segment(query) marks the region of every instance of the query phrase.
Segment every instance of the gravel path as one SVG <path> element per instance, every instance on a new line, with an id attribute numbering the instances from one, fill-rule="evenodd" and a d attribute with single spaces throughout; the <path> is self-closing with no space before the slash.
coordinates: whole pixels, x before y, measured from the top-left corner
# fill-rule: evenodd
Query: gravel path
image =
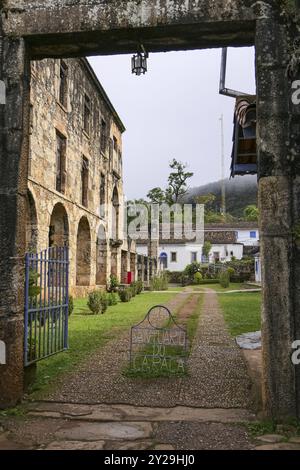
<path id="1" fill-rule="evenodd" d="M 121 372 L 128 358 L 128 333 L 107 345 L 89 358 L 83 366 L 64 378 L 55 391 L 44 397 L 47 401 L 26 404 L 28 414 L 24 417 L 9 417 L 2 420 L 4 428 L 0 430 L 0 449 L 99 450 L 133 450 L 146 449 L 169 450 L 218 449 L 253 449 L 256 445 L 249 436 L 244 423 L 255 420 L 255 416 L 247 409 L 250 383 L 241 352 L 228 333 L 218 302 L 217 294 L 209 289 L 205 292 L 199 324 L 189 360 L 189 376 L 184 378 L 145 380 L 125 378 Z M 197 306 L 200 293 L 185 292 L 176 295 L 167 305 L 173 313 L 178 311 L 177 320 L 183 325 Z"/>
<path id="2" fill-rule="evenodd" d="M 217 296 L 212 290 L 207 290 L 204 301 L 198 329 L 189 360 L 189 376 L 182 378 L 164 378 L 152 380 L 134 379 L 128 378 L 122 375 L 122 370 L 128 359 L 129 341 L 128 333 L 109 343 L 102 349 L 93 355 L 79 369 L 65 377 L 56 389 L 43 398 L 50 401 L 73 403 L 124 403 L 140 406 L 159 407 L 171 407 L 177 405 L 217 408 L 246 408 L 249 404 L 248 400 L 250 384 L 243 358 L 238 347 L 229 335 L 218 304 Z M 194 302 L 190 298 L 192 292 L 184 292 L 176 295 L 167 305 L 173 313 L 180 307 L 182 316 L 187 315 L 189 309 L 195 309 L 199 294 L 193 293 Z"/>
<path id="3" fill-rule="evenodd" d="M 250 404 L 249 400 L 251 384 L 242 354 L 235 341 L 229 334 L 219 305 L 217 295 L 214 291 L 207 289 L 205 295 L 199 325 L 189 361 L 189 369 L 190 375 L 182 383 L 180 398 L 180 402 L 192 406 L 214 408 L 247 408 Z"/>
<path id="4" fill-rule="evenodd" d="M 181 383 L 180 379 L 172 378 L 174 379 L 165 378 L 153 380 L 131 379 L 123 375 L 122 371 L 128 360 L 128 353 L 130 348 L 129 337 L 129 331 L 127 333 L 110 342 L 103 348 L 95 353 L 79 368 L 73 374 L 68 374 L 54 390 L 43 396 L 43 399 L 57 402 L 78 403 L 126 403 L 135 405 L 160 406 L 165 407 L 175 405 L 180 393 Z M 166 304 L 172 313 L 176 313 L 176 311 L 188 302 L 191 292 L 185 292 L 174 295 L 173 299 Z"/>

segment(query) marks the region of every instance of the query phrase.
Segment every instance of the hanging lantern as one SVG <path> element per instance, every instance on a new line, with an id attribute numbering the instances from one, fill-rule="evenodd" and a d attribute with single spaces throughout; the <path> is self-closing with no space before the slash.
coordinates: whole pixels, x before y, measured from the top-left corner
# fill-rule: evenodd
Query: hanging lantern
<path id="1" fill-rule="evenodd" d="M 138 76 L 139 76 L 146 73 L 147 71 L 147 66 L 148 52 L 147 54 L 145 50 L 142 45 L 143 52 L 139 52 L 132 57 L 132 73 L 137 75 Z"/>

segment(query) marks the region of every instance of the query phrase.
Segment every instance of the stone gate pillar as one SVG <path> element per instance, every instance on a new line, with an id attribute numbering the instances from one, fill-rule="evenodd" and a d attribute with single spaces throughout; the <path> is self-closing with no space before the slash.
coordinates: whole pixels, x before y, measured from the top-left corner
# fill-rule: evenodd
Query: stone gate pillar
<path id="1" fill-rule="evenodd" d="M 300 339 L 300 230 L 300 102 L 296 107 L 292 101 L 292 80 L 288 78 L 287 71 L 296 34 L 275 11 L 266 15 L 257 23 L 256 46 L 256 59 L 258 102 L 258 149 L 259 171 L 259 202 L 261 218 L 260 233 L 263 267 L 262 277 L 263 287 L 263 305 L 262 320 L 263 342 L 263 400 L 266 413 L 273 418 L 300 417 L 300 365 L 293 365 L 291 358 L 293 352 L 292 345 L 295 340 Z"/>
<path id="2" fill-rule="evenodd" d="M 14 404 L 22 397 L 23 389 L 23 358 L 24 274 L 25 233 L 26 223 L 25 214 L 27 186 L 27 174 L 29 123 L 29 64 L 26 58 L 24 41 L 20 39 L 9 40 L 1 38 L 0 56 L 1 84 L 5 83 L 6 97 L 6 104 L 0 104 L 0 341 L 5 344 L 6 356 L 0 363 L 0 407 Z"/>

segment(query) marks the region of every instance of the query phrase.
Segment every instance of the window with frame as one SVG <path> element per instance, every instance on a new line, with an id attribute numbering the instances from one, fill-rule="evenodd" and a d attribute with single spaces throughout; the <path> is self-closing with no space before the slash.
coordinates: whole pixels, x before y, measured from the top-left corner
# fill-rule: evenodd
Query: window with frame
<path id="1" fill-rule="evenodd" d="M 89 97 L 85 94 L 84 101 L 84 130 L 86 133 L 86 134 L 90 135 L 91 119 L 91 101 Z"/>
<path id="2" fill-rule="evenodd" d="M 104 174 L 101 174 L 100 181 L 100 215 L 102 218 L 105 217 L 105 212 L 106 194 L 106 179 Z"/>
<path id="3" fill-rule="evenodd" d="M 66 109 L 67 105 L 67 101 L 68 83 L 67 79 L 68 73 L 68 68 L 66 64 L 62 59 L 60 62 L 60 66 L 59 87 L 59 103 L 65 107 Z"/>
<path id="4" fill-rule="evenodd" d="M 171 252 L 171 262 L 172 262 L 176 263 L 177 261 L 177 252 Z"/>
<path id="5" fill-rule="evenodd" d="M 118 142 L 116 137 L 114 135 L 113 140 L 113 148 L 116 153 L 118 150 Z"/>
<path id="6" fill-rule="evenodd" d="M 81 202 L 83 206 L 88 207 L 88 194 L 89 174 L 89 162 L 87 158 L 83 157 L 82 160 L 81 180 L 81 185 L 82 191 L 81 198 Z"/>
<path id="7" fill-rule="evenodd" d="M 256 236 L 256 231 L 250 231 L 250 238 L 254 238 L 255 240 Z"/>
<path id="8" fill-rule="evenodd" d="M 66 177 L 66 138 L 57 131 L 56 132 L 56 190 L 62 193 L 66 192 L 65 191 Z"/>
<path id="9" fill-rule="evenodd" d="M 197 252 L 191 252 L 191 261 L 192 263 L 197 262 Z"/>
<path id="10" fill-rule="evenodd" d="M 101 152 L 105 153 L 106 152 L 107 144 L 107 125 L 105 120 L 103 118 L 101 121 Z"/>

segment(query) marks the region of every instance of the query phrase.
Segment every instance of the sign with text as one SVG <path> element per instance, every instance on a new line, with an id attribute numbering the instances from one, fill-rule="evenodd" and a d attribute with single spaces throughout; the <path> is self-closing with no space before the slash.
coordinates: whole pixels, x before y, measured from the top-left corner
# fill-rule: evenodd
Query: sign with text
<path id="1" fill-rule="evenodd" d="M 133 372 L 149 374 L 154 373 L 157 375 L 181 375 L 186 372 L 187 354 L 188 345 L 187 344 L 187 331 L 177 324 L 170 311 L 164 306 L 159 305 L 150 309 L 143 321 L 132 327 L 131 331 L 130 346 L 130 368 Z"/>

